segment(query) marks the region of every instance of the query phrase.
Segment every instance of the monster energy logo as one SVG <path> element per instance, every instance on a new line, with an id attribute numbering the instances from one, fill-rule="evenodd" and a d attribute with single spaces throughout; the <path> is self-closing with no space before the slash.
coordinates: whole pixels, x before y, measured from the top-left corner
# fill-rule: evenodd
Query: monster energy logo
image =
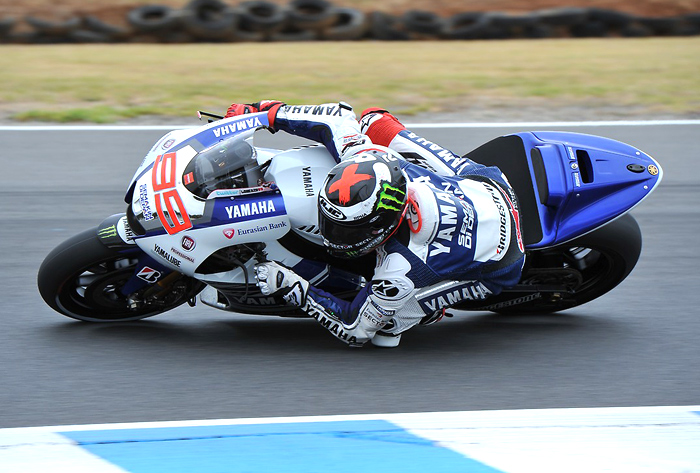
<path id="1" fill-rule="evenodd" d="M 116 225 L 112 225 L 112 226 L 101 229 L 97 233 L 99 238 L 106 238 L 115 237 L 117 236 L 117 232 Z"/>
<path id="2" fill-rule="evenodd" d="M 400 212 L 404 203 L 405 192 L 396 187 L 392 187 L 388 182 L 383 182 L 381 191 L 380 192 L 377 205 L 376 210 L 382 209 L 392 210 L 398 212 Z"/>

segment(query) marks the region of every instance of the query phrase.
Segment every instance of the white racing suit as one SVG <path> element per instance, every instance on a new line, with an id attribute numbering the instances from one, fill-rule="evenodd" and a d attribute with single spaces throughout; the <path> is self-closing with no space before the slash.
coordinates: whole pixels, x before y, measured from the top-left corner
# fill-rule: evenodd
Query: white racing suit
<path id="1" fill-rule="evenodd" d="M 407 130 L 393 117 L 383 111 L 366 111 L 359 124 L 350 106 L 341 103 L 312 106 L 286 106 L 279 109 L 274 117 L 274 128 L 324 144 L 338 162 L 345 149 L 364 141 L 389 147 L 405 156 L 401 166 L 408 179 L 408 193 L 417 208 L 411 207 L 398 232 L 378 248 L 374 277 L 351 302 L 347 302 L 304 282 L 296 288 L 303 293 L 293 299 L 308 313 L 339 339 L 353 346 L 359 346 L 381 333 L 374 341 L 378 345 L 395 346 L 401 333 L 423 321 L 437 320 L 447 307 L 469 300 L 487 298 L 518 282 L 524 261 L 524 255 L 517 200 L 505 177 L 498 168 L 484 166 L 459 156 Z M 292 273 L 292 280 L 300 278 Z"/>

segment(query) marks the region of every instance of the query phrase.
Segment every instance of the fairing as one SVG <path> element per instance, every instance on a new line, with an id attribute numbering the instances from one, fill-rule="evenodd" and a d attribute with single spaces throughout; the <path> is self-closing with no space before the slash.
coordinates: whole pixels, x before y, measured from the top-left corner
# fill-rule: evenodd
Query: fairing
<path id="1" fill-rule="evenodd" d="M 663 173 L 661 167 L 651 156 L 631 146 L 614 140 L 585 134 L 561 132 L 534 132 L 517 134 L 523 141 L 536 197 L 542 231 L 541 241 L 528 244 L 528 248 L 542 248 L 565 242 L 589 232 L 625 214 L 650 194 L 661 181 Z"/>

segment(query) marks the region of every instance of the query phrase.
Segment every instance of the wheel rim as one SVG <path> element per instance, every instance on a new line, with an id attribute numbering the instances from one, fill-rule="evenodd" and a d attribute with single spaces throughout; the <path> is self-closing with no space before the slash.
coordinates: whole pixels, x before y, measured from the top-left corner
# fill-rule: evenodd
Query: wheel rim
<path id="1" fill-rule="evenodd" d="M 138 260 L 125 257 L 119 257 L 106 260 L 92 265 L 78 272 L 67 280 L 57 296 L 57 303 L 66 310 L 73 312 L 80 308 L 82 312 L 93 313 L 96 319 L 100 319 L 99 315 L 114 315 L 121 314 L 127 317 L 137 317 L 141 315 L 140 311 L 130 311 L 127 305 L 127 298 L 119 291 L 133 274 L 136 265 Z"/>
<path id="2" fill-rule="evenodd" d="M 201 284 L 194 279 L 186 283 L 186 290 L 178 292 L 174 291 L 167 296 L 167 300 L 158 305 L 148 305 L 135 309 L 131 308 L 129 298 L 121 292 L 122 287 L 133 277 L 138 259 L 120 255 L 91 265 L 75 273 L 68 278 L 56 296 L 56 301 L 60 308 L 79 319 L 89 321 L 124 321 L 137 320 L 166 311 L 185 302 L 196 294 L 201 288 Z"/>

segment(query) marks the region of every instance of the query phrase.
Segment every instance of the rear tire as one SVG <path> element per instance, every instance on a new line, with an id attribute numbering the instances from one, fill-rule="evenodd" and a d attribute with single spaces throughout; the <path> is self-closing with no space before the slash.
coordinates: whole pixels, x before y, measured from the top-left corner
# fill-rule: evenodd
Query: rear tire
<path id="1" fill-rule="evenodd" d="M 183 276 L 172 285 L 178 288 L 165 295 L 158 305 L 146 305 L 137 309 L 130 309 L 126 296 L 121 293 L 120 288 L 132 277 L 141 252 L 136 246 L 129 250 L 109 248 L 102 244 L 97 237 L 97 230 L 93 228 L 85 231 L 67 240 L 50 252 L 43 262 L 39 270 L 37 280 L 39 292 L 46 303 L 59 313 L 75 319 L 93 322 L 120 322 L 137 320 L 156 315 L 176 307 L 191 299 L 204 288 L 204 284 L 195 279 Z"/>
<path id="2" fill-rule="evenodd" d="M 502 293 L 491 301 L 488 310 L 505 314 L 530 313 L 550 313 L 568 309 L 587 303 L 605 294 L 617 286 L 628 276 L 635 266 L 641 253 L 642 239 L 638 223 L 629 213 L 588 234 L 566 243 L 550 249 L 533 252 L 528 268 L 537 267 L 548 267 L 574 269 L 580 273 L 581 278 L 573 293 L 542 293 L 536 298 L 537 292 L 514 292 Z M 526 269 L 520 283 L 542 284 L 563 282 L 553 273 L 547 274 L 546 269 L 540 274 L 528 276 L 529 269 Z M 526 301 L 513 304 L 514 301 Z"/>

